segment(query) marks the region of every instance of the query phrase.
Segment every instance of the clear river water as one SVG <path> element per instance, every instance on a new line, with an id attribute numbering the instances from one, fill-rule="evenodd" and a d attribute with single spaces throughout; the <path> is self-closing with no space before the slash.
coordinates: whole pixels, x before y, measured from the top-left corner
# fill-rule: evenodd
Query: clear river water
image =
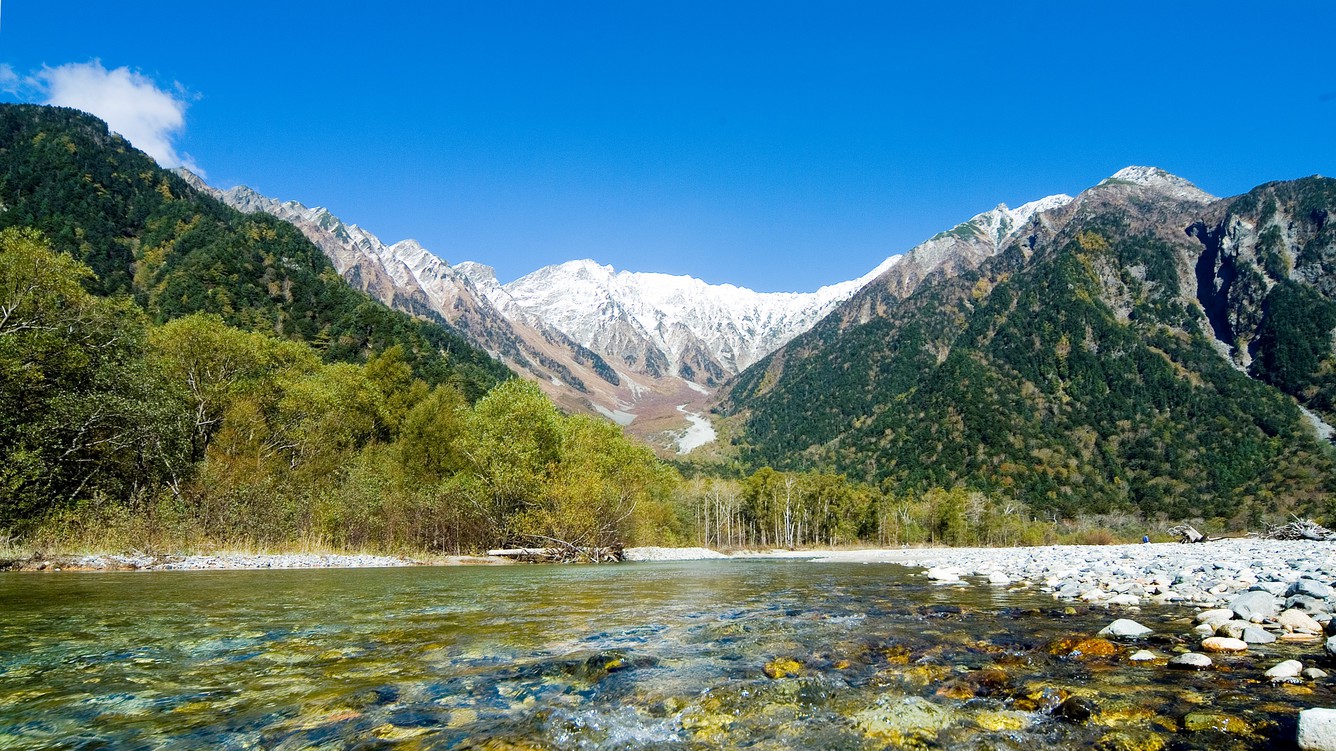
<path id="1" fill-rule="evenodd" d="M 1133 616 L 1157 634 L 1133 646 L 1088 640 L 1118 614 L 1099 609 L 1069 608 L 1040 593 L 979 585 L 941 588 L 895 564 L 847 564 L 792 561 L 719 561 L 591 566 L 529 566 L 277 571 L 0 574 L 0 749 L 614 749 L 1026 749 L 1046 748 L 1157 749 L 1294 748 L 1296 712 L 1309 706 L 1336 706 L 1330 684 L 1272 685 L 1261 671 L 1290 656 L 1312 665 L 1313 647 L 1268 645 L 1199 673 L 1128 661 L 1129 653 L 1146 646 L 1164 657 L 1193 644 L 1189 610 L 1147 609 Z"/>

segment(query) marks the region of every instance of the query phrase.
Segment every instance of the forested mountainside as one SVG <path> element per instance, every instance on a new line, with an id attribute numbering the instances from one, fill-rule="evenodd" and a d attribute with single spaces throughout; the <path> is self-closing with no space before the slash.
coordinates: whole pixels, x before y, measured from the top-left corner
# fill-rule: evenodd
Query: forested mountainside
<path id="1" fill-rule="evenodd" d="M 90 290 L 102 296 L 129 295 L 158 323 L 198 312 L 214 313 L 233 326 L 312 343 L 327 361 L 359 362 L 394 345 L 401 346 L 415 373 L 432 383 L 453 382 L 475 400 L 510 371 L 446 326 L 393 311 L 346 285 L 320 250 L 287 223 L 262 214 L 245 215 L 195 190 L 108 129 L 102 121 L 76 110 L 28 105 L 0 105 L 0 227 L 31 227 L 40 230 L 54 247 L 91 267 Z"/>
<path id="2" fill-rule="evenodd" d="M 1028 220 L 996 253 L 934 270 L 906 285 L 902 275 L 916 264 L 912 255 L 811 330 L 742 374 L 728 389 L 721 407 L 742 422 L 738 446 L 745 463 L 786 468 L 825 468 L 879 483 L 892 492 L 958 485 L 1013 497 L 1060 514 L 1131 509 L 1146 515 L 1246 517 L 1293 509 L 1324 510 L 1336 488 L 1331 451 L 1294 401 L 1331 417 L 1335 287 L 1328 269 L 1336 255 L 1336 181 L 1318 178 L 1264 185 L 1241 197 L 1218 202 L 1181 179 L 1156 170 L 1132 168 Z"/>
<path id="3" fill-rule="evenodd" d="M 676 521 L 668 507 L 677 475 L 601 418 L 563 415 L 533 384 L 519 380 L 443 325 L 391 310 L 347 286 L 318 248 L 287 223 L 265 215 L 243 215 L 192 189 L 89 116 L 66 109 L 0 106 L 0 412 L 0 549 L 19 542 L 43 549 L 322 548 L 461 552 L 552 538 L 593 546 L 673 539 Z"/>

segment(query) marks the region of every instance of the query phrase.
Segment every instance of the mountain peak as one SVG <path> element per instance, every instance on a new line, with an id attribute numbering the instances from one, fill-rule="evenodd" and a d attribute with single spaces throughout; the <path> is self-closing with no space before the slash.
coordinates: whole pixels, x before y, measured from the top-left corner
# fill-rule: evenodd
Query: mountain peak
<path id="1" fill-rule="evenodd" d="M 454 268 L 457 272 L 477 285 L 487 282 L 496 283 L 497 279 L 494 267 L 473 261 L 464 261 L 455 265 Z"/>
<path id="2" fill-rule="evenodd" d="M 1179 199 L 1203 203 L 1214 201 L 1217 198 L 1201 190 L 1191 182 L 1157 167 L 1132 165 L 1121 169 L 1095 187 L 1130 184 L 1154 189 Z"/>
<path id="3" fill-rule="evenodd" d="M 609 278 L 615 276 L 618 271 L 611 265 L 600 264 L 592 259 L 587 258 L 564 262 L 555 267 L 564 271 L 592 278 Z"/>

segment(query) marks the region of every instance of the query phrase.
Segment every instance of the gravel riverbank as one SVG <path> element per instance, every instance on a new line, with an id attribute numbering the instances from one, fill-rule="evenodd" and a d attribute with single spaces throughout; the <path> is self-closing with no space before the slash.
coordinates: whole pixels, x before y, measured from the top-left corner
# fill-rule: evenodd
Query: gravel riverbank
<path id="1" fill-rule="evenodd" d="M 1336 544 L 1328 542 L 1274 541 L 1244 538 L 1192 545 L 1171 543 L 1099 546 L 1051 546 L 1024 548 L 948 548 L 830 551 L 769 551 L 742 555 L 760 557 L 792 557 L 818 561 L 889 562 L 926 568 L 925 577 L 944 583 L 1021 584 L 1042 587 L 1060 599 L 1102 604 L 1124 595 L 1116 604 L 1137 605 L 1146 602 L 1213 607 L 1222 606 L 1241 593 L 1256 589 L 1280 597 L 1295 582 L 1304 578 L 1330 584 L 1336 580 Z"/>
<path id="2" fill-rule="evenodd" d="M 1058 599 L 1129 605 L 1151 602 L 1217 608 L 1245 591 L 1260 590 L 1282 598 L 1290 584 L 1305 578 L 1330 584 L 1336 580 L 1336 543 L 1234 539 L 1196 545 L 1154 544 L 1100 546 L 1052 546 L 1025 548 L 945 548 L 814 551 L 746 551 L 727 555 L 705 548 L 628 547 L 625 552 L 628 561 L 669 561 L 738 558 L 791 558 L 827 562 L 888 562 L 926 569 L 924 575 L 941 583 L 1035 586 L 1052 592 Z M 29 559 L 14 562 L 13 568 L 25 570 L 169 570 L 355 568 L 504 562 L 481 557 L 445 557 L 420 560 L 397 556 L 360 555 L 219 553 L 195 555 L 125 555 L 107 554 Z"/>

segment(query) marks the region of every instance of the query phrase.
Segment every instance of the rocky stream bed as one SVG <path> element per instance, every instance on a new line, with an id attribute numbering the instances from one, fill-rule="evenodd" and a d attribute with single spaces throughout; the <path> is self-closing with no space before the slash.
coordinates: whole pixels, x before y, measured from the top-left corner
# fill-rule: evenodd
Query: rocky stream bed
<path id="1" fill-rule="evenodd" d="M 631 566 L 409 567 L 336 571 L 188 571 L 165 576 L 119 573 L 0 577 L 0 746 L 8 748 L 363 748 L 454 749 L 959 748 L 986 751 L 1043 747 L 1141 750 L 1336 748 L 1326 708 L 1336 706 L 1336 640 L 1332 638 L 1336 562 L 1330 543 L 1231 541 L 1192 545 L 766 553 L 762 559 L 664 562 Z"/>

